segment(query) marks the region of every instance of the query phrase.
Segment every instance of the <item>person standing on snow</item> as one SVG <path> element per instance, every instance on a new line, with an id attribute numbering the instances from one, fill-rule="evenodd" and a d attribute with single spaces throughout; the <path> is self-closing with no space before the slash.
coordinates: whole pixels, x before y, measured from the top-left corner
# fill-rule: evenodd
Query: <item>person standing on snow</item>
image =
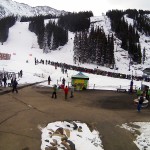
<path id="1" fill-rule="evenodd" d="M 7 79 L 5 75 L 4 76 L 3 80 L 4 84 L 4 87 L 6 87 L 7 83 Z"/>
<path id="2" fill-rule="evenodd" d="M 50 82 L 51 80 L 50 76 L 48 76 L 48 85 L 50 85 Z"/>
<path id="3" fill-rule="evenodd" d="M 23 72 L 24 71 L 20 70 L 20 76 L 22 79 Z"/>
<path id="4" fill-rule="evenodd" d="M 65 85 L 65 78 L 62 79 L 62 84 Z"/>
<path id="5" fill-rule="evenodd" d="M 13 87 L 13 85 L 14 79 L 12 77 L 11 82 L 11 87 Z"/>

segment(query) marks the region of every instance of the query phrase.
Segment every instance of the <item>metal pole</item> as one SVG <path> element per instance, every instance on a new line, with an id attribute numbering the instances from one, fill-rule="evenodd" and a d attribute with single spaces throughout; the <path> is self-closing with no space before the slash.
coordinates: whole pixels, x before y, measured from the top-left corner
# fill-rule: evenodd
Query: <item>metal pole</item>
<path id="1" fill-rule="evenodd" d="M 129 70 L 130 72 L 130 68 L 131 60 L 131 56 L 129 56 Z"/>

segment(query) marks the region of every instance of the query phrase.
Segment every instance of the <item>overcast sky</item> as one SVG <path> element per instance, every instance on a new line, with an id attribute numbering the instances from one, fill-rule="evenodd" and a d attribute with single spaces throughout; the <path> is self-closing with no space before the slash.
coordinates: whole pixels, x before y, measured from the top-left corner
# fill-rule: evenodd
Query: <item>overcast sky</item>
<path id="1" fill-rule="evenodd" d="M 98 16 L 102 14 L 100 13 L 104 13 L 109 10 L 114 9 L 122 9 L 122 10 L 130 8 L 133 9 L 135 8 L 136 9 L 150 10 L 150 0 L 12 0 L 14 1 L 22 3 L 28 4 L 31 6 L 49 6 L 56 9 L 61 10 L 69 11 L 72 12 L 85 11 L 89 11 L 91 10 L 94 14 L 94 16 Z"/>

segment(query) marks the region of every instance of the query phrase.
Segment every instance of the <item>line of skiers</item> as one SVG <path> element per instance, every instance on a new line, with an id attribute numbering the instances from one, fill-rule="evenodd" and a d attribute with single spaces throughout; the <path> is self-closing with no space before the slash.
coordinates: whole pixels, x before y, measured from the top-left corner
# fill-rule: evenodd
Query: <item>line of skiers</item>
<path id="1" fill-rule="evenodd" d="M 70 65 L 65 63 L 61 63 L 55 62 L 49 60 L 45 60 L 41 59 L 39 62 L 38 59 L 35 58 L 35 63 L 36 65 L 40 63 L 43 64 L 55 66 L 55 70 L 57 67 L 61 67 L 61 71 L 65 73 L 66 70 L 67 72 L 67 69 L 79 71 L 88 73 L 100 75 L 112 77 L 116 78 L 129 79 L 133 79 L 139 81 L 143 80 L 147 82 L 150 82 L 150 78 L 147 76 L 144 77 L 144 76 L 131 75 L 127 74 L 118 73 L 114 72 L 104 71 L 97 68 L 93 69 L 86 68 L 78 66 Z"/>

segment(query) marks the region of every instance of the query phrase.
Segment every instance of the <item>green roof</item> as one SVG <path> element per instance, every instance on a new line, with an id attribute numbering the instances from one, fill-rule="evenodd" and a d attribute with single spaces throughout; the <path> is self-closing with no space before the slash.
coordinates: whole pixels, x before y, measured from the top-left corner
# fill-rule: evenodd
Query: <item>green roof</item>
<path id="1" fill-rule="evenodd" d="M 81 72 L 79 72 L 79 73 L 71 77 L 74 78 L 76 78 L 83 79 L 81 78 L 85 79 L 89 79 L 89 77 L 85 75 Z"/>

